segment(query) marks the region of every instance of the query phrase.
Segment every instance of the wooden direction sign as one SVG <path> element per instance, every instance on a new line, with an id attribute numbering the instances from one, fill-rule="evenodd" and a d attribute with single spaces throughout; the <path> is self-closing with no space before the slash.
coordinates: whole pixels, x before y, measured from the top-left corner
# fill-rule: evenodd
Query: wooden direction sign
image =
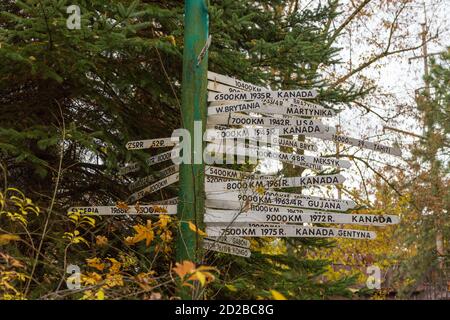
<path id="1" fill-rule="evenodd" d="M 249 172 L 235 170 L 224 168 L 217 167 L 213 166 L 205 166 L 205 174 L 208 176 L 213 176 L 225 178 L 234 180 L 253 179 L 257 178 L 258 179 L 265 179 L 272 180 L 277 178 L 277 176 L 271 175 L 254 174 Z"/>
<path id="2" fill-rule="evenodd" d="M 309 102 L 304 100 L 298 99 L 264 99 L 258 101 L 262 106 L 267 107 L 292 107 L 306 109 L 316 109 L 320 110 L 325 109 L 329 109 L 317 104 Z M 215 82 L 208 81 L 208 90 L 218 92 L 241 92 L 242 90 Z M 227 102 L 211 102 L 209 106 L 216 106 L 225 105 Z"/>
<path id="3" fill-rule="evenodd" d="M 146 186 L 158 180 L 159 179 L 166 177 L 174 173 L 179 172 L 179 165 L 173 165 L 168 167 L 157 172 L 140 179 L 139 179 L 132 183 L 128 186 L 130 190 L 135 190 Z"/>
<path id="4" fill-rule="evenodd" d="M 235 246 L 218 242 L 205 239 L 203 239 L 203 248 L 206 250 L 214 251 L 229 254 L 236 255 L 249 258 L 251 254 L 251 252 L 249 249 Z"/>
<path id="5" fill-rule="evenodd" d="M 217 154 L 235 155 L 243 157 L 248 157 L 252 159 L 272 159 L 291 164 L 306 168 L 313 170 L 322 170 L 322 164 L 317 164 L 311 163 L 304 161 L 299 160 L 304 160 L 305 156 L 291 153 L 285 153 L 269 150 L 258 148 L 246 148 L 241 145 L 235 146 L 227 146 L 215 144 L 209 144 L 206 149 L 206 152 Z"/>
<path id="6" fill-rule="evenodd" d="M 211 129 L 207 129 L 205 133 L 205 141 L 211 141 L 225 139 L 237 139 L 254 138 L 266 136 L 277 136 L 298 135 L 302 135 L 306 133 L 320 133 L 328 131 L 328 127 L 318 123 L 313 120 L 308 120 L 310 124 L 306 125 L 296 126 L 281 126 L 274 128 L 270 127 L 262 128 L 251 128 L 231 129 L 219 130 Z"/>
<path id="7" fill-rule="evenodd" d="M 255 112 L 267 114 L 276 114 L 289 116 L 306 117 L 323 117 L 327 118 L 329 117 L 333 117 L 337 114 L 334 110 L 325 108 L 318 109 L 314 108 L 300 108 L 296 106 L 292 105 L 279 107 L 269 106 L 264 106 Z"/>
<path id="8" fill-rule="evenodd" d="M 223 182 L 234 181 L 234 179 L 226 178 L 222 177 L 212 176 L 206 175 L 205 178 L 205 184 L 215 183 L 219 182 Z"/>
<path id="9" fill-rule="evenodd" d="M 176 182 L 178 182 L 179 178 L 179 173 L 175 173 L 151 185 L 146 187 L 139 191 L 134 193 L 128 198 L 127 202 L 134 202 L 142 198 L 147 195 L 157 191 L 163 188 Z"/>
<path id="10" fill-rule="evenodd" d="M 206 151 L 210 152 L 230 154 L 245 156 L 258 159 L 272 159 L 316 170 L 322 170 L 322 166 L 329 166 L 339 168 L 350 168 L 351 164 L 349 161 L 332 158 L 327 158 L 312 156 L 274 151 L 262 148 L 246 148 L 243 144 L 232 145 L 230 146 L 222 144 L 209 144 L 206 149 Z"/>
<path id="11" fill-rule="evenodd" d="M 284 118 L 262 117 L 257 117 L 233 113 L 214 116 L 208 116 L 208 125 L 231 125 L 254 126 L 261 126 L 276 127 L 281 126 L 286 127 L 301 126 L 324 125 L 318 120 L 310 120 L 298 118 Z"/>
<path id="12" fill-rule="evenodd" d="M 275 99 L 311 99 L 317 97 L 317 91 L 314 89 L 300 89 L 298 90 L 278 90 L 280 91 L 243 92 L 222 93 L 210 92 L 208 94 L 207 101 L 231 101 L 252 100 Z"/>
<path id="13" fill-rule="evenodd" d="M 126 210 L 122 208 L 115 206 L 95 206 L 73 207 L 69 208 L 68 212 L 74 212 L 78 211 L 82 212 L 86 214 L 103 215 L 147 215 L 166 214 L 173 215 L 177 214 L 177 205 L 140 205 L 138 206 L 131 206 Z"/>
<path id="14" fill-rule="evenodd" d="M 379 215 L 361 214 L 329 213 L 316 211 L 296 209 L 285 207 L 280 207 L 260 205 L 256 205 L 251 207 L 249 211 L 243 212 L 236 210 L 227 210 L 207 209 L 204 220 L 205 223 L 218 223 L 227 225 L 231 223 L 234 225 L 238 223 L 259 222 L 263 222 L 289 224 L 297 224 L 310 223 L 315 224 L 319 223 L 332 224 L 347 224 L 379 226 L 393 225 L 399 223 L 399 218 L 395 215 Z"/>
<path id="15" fill-rule="evenodd" d="M 401 156 L 401 150 L 398 148 L 386 146 L 381 144 L 364 140 L 354 138 L 343 135 L 339 135 L 334 133 L 321 133 L 317 134 L 313 132 L 304 134 L 306 135 L 326 140 L 334 141 L 336 143 L 341 143 L 363 148 L 373 150 L 378 152 L 385 153 L 397 156 Z"/>
<path id="16" fill-rule="evenodd" d="M 246 82 L 233 78 L 216 73 L 209 71 L 208 70 L 207 77 L 208 79 L 212 81 L 212 83 L 216 83 L 218 82 L 224 84 L 241 89 L 245 91 L 265 91 L 269 89 L 254 85 L 250 83 Z"/>
<path id="17" fill-rule="evenodd" d="M 313 196 L 284 192 L 273 191 L 267 190 L 262 193 L 256 192 L 250 191 L 238 192 L 212 193 L 206 193 L 207 205 L 209 207 L 233 209 L 241 209 L 251 204 L 264 204 L 278 206 L 309 208 L 320 210 L 343 211 L 356 207 L 356 202 L 349 200 L 343 200 Z"/>
<path id="18" fill-rule="evenodd" d="M 164 200 L 155 201 L 150 203 L 152 205 L 177 205 L 179 203 L 179 199 L 178 197 L 175 197 L 171 198 Z"/>
<path id="19" fill-rule="evenodd" d="M 235 92 L 250 91 L 255 92 L 268 91 L 271 89 L 266 89 L 262 90 L 258 89 L 259 90 L 247 90 L 241 89 L 231 86 L 216 82 L 212 81 L 208 81 L 207 86 L 207 90 L 209 91 L 218 92 L 222 92 L 226 93 L 231 92 Z M 254 88 L 256 87 L 255 85 Z"/>
<path id="20" fill-rule="evenodd" d="M 376 233 L 372 231 L 345 229 L 333 228 L 313 227 L 290 225 L 281 225 L 277 227 L 235 227 L 213 226 L 207 226 L 206 229 L 208 236 L 219 236 L 223 235 L 228 236 L 261 237 L 324 237 L 360 239 L 376 239 Z"/>
<path id="21" fill-rule="evenodd" d="M 177 150 L 180 150 L 176 148 L 169 151 L 155 155 L 150 157 L 145 161 L 147 165 L 151 166 L 152 165 L 157 164 L 171 159 L 174 157 L 173 161 L 174 160 L 178 159 L 178 156 L 174 156 L 177 155 L 178 154 Z M 134 163 L 129 163 L 127 164 L 123 167 L 119 168 L 119 175 L 123 175 L 129 173 L 138 171 L 140 168 L 140 164 L 136 162 L 132 162 Z M 173 156 L 172 157 L 172 152 L 175 155 Z"/>
<path id="22" fill-rule="evenodd" d="M 273 136 L 269 136 L 271 137 L 266 137 L 248 138 L 248 140 L 266 144 L 278 145 L 279 146 L 290 147 L 304 150 L 317 152 L 318 148 L 316 144 L 309 143 L 302 141 L 294 140 L 281 137 Z"/>
<path id="23" fill-rule="evenodd" d="M 127 142 L 126 147 L 129 150 L 150 149 L 148 148 L 161 148 L 165 147 L 174 146 L 179 142 L 179 137 L 173 137 L 175 138 L 168 137 L 170 138 L 161 138 L 145 140 L 141 140 L 131 141 Z"/>
<path id="24" fill-rule="evenodd" d="M 209 184 L 205 184 L 205 188 L 206 192 L 219 192 L 228 191 L 249 190 L 253 190 L 277 188 L 301 187 L 305 187 L 317 185 L 323 185 L 340 184 L 344 182 L 345 178 L 339 174 L 333 175 L 306 176 L 302 177 L 286 177 L 273 180 L 256 179 L 249 181 L 237 181 L 217 183 Z"/>
<path id="25" fill-rule="evenodd" d="M 250 248 L 250 244 L 251 244 L 249 240 L 244 239 L 240 237 L 232 237 L 223 236 L 219 237 L 205 238 L 204 239 L 212 241 L 216 241 L 228 244 L 245 248 Z"/>
<path id="26" fill-rule="evenodd" d="M 222 75 L 212 72 L 208 72 L 208 80 L 209 78 L 207 89 L 211 91 L 220 92 L 231 92 L 250 91 L 254 91 L 258 92 L 263 91 L 271 91 L 269 89 L 246 82 L 233 78 Z M 267 105 L 271 105 L 280 106 L 285 105 L 286 102 L 290 103 L 292 102 L 297 105 L 301 107 L 306 107 L 323 108 L 322 106 L 309 102 L 299 99 L 266 99 L 262 101 Z"/>
<path id="27" fill-rule="evenodd" d="M 153 156 L 152 156 L 146 160 L 146 163 L 151 166 L 152 165 L 166 161 L 172 159 L 172 155 L 176 155 L 179 149 L 175 148 L 173 149 L 160 154 Z"/>
<path id="28" fill-rule="evenodd" d="M 322 107 L 301 107 L 300 105 L 292 104 L 285 104 L 281 106 L 277 106 L 265 103 L 259 100 L 254 101 L 243 101 L 208 107 L 208 116 L 221 115 L 236 112 L 248 112 L 263 113 L 285 115 L 289 116 L 310 117 L 332 117 L 337 114 L 334 110 Z"/>
<path id="29" fill-rule="evenodd" d="M 135 172 L 140 170 L 140 166 L 139 163 L 129 163 L 122 167 L 119 167 L 119 171 L 118 174 L 121 175 L 125 175 L 129 173 Z"/>

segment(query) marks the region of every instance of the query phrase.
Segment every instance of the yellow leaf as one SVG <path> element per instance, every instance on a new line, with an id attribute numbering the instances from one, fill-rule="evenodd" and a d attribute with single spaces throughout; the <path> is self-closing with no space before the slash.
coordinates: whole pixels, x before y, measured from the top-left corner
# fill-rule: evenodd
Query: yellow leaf
<path id="1" fill-rule="evenodd" d="M 104 263 L 102 263 L 100 258 L 89 258 L 91 259 L 86 259 L 88 266 L 92 267 L 100 271 L 103 271 L 105 267 Z"/>
<path id="2" fill-rule="evenodd" d="M 197 228 L 197 226 L 190 221 L 187 223 L 189 224 L 189 228 L 193 231 L 200 235 L 201 236 L 207 236 L 207 234 L 201 230 Z"/>
<path id="3" fill-rule="evenodd" d="M 181 263 L 179 263 L 177 262 L 175 267 L 172 268 L 175 273 L 181 278 L 184 278 L 186 274 L 188 274 L 192 273 L 195 269 L 195 264 L 191 261 L 186 260 Z"/>
<path id="4" fill-rule="evenodd" d="M 96 238 L 96 245 L 102 247 L 100 246 L 104 246 L 107 245 L 108 241 L 108 240 L 105 236 L 97 235 Z"/>
<path id="5" fill-rule="evenodd" d="M 120 262 L 113 258 L 106 258 L 111 261 L 110 271 L 111 273 L 115 273 L 119 272 L 122 265 Z"/>
<path id="6" fill-rule="evenodd" d="M 125 202 L 121 202 L 119 201 L 116 205 L 117 208 L 124 210 L 127 212 L 130 208 L 129 207 Z"/>
<path id="7" fill-rule="evenodd" d="M 129 236 L 124 239 L 125 244 L 129 245 L 133 245 L 135 244 L 134 237 Z"/>
<path id="8" fill-rule="evenodd" d="M 270 290 L 270 294 L 271 293 L 273 298 L 275 299 L 273 300 L 287 300 L 287 299 L 284 295 L 279 292 L 275 290 Z"/>
<path id="9" fill-rule="evenodd" d="M 159 218 L 158 224 L 161 229 L 167 228 L 166 227 L 171 220 L 170 216 L 166 215 L 160 215 Z"/>
<path id="10" fill-rule="evenodd" d="M 236 287 L 235 286 L 230 284 L 226 284 L 225 287 L 229 290 L 233 292 L 237 292 L 238 291 Z"/>
<path id="11" fill-rule="evenodd" d="M 258 194 L 263 195 L 264 195 L 266 190 L 265 189 L 265 188 L 261 186 L 255 189 L 255 190 Z"/>
<path id="12" fill-rule="evenodd" d="M 100 289 L 95 295 L 97 300 L 104 300 L 105 298 L 105 297 L 103 289 Z"/>
<path id="13" fill-rule="evenodd" d="M 167 38 L 172 45 L 175 46 L 176 46 L 176 41 L 174 36 L 172 35 L 168 36 Z"/>
<path id="14" fill-rule="evenodd" d="M 146 240 L 146 246 L 148 247 L 153 240 L 154 238 L 154 232 L 151 225 L 151 220 L 147 220 L 147 224 L 146 226 L 138 224 L 138 225 L 133 226 L 134 230 L 136 231 L 136 235 L 134 237 L 133 242 L 137 243 L 143 240 Z"/>
<path id="15" fill-rule="evenodd" d="M 11 241 L 16 241 L 20 240 L 20 237 L 18 235 L 8 234 L 1 234 L 0 237 L 0 245 L 8 244 Z"/>
<path id="16" fill-rule="evenodd" d="M 196 272 L 195 272 L 193 276 L 195 276 L 195 279 L 193 278 L 194 280 L 198 280 L 201 284 L 203 286 L 204 286 L 206 282 L 206 278 L 204 274 L 198 271 Z"/>
<path id="17" fill-rule="evenodd" d="M 172 239 L 172 234 L 170 230 L 167 230 L 161 234 L 160 237 L 162 241 L 166 242 L 170 242 Z"/>

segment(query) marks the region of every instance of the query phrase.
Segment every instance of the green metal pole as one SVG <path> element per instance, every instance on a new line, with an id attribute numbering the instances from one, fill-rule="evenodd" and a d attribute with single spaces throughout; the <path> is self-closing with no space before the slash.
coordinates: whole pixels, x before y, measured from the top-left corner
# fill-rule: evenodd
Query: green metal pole
<path id="1" fill-rule="evenodd" d="M 176 257 L 177 261 L 189 260 L 199 262 L 199 234 L 189 229 L 189 221 L 201 228 L 203 223 L 204 209 L 204 177 L 203 146 L 203 133 L 205 129 L 206 119 L 208 54 L 204 56 L 199 65 L 197 59 L 208 39 L 208 12 L 205 0 L 185 0 L 184 35 L 184 42 L 181 109 L 182 126 L 190 132 L 191 138 L 191 164 L 184 163 L 180 164 L 180 184 L 178 214 L 180 226 L 177 242 Z M 202 123 L 201 132 L 194 132 L 194 124 L 197 120 Z M 194 156 L 196 143 L 201 143 L 201 154 Z M 194 159 L 200 157 L 202 164 L 194 164 Z"/>

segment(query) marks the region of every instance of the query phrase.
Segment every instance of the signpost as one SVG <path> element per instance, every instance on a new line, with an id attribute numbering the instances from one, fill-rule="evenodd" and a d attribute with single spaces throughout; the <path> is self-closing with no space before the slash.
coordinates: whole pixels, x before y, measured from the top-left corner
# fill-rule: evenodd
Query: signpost
<path id="1" fill-rule="evenodd" d="M 220 84 L 220 83 L 224 84 L 241 89 L 245 91 L 267 91 L 268 89 L 258 86 L 254 85 L 250 83 L 246 82 L 233 78 L 219 74 L 214 72 L 208 71 L 207 76 L 207 78 L 211 81 L 208 81 L 208 85 L 209 83 L 216 84 Z"/>
<path id="2" fill-rule="evenodd" d="M 336 143 L 341 143 L 372 150 L 383 153 L 385 153 L 397 156 L 401 156 L 401 150 L 398 148 L 386 146 L 381 144 L 364 140 L 354 138 L 343 135 L 339 135 L 334 133 L 322 133 L 318 134 L 311 132 L 313 133 L 305 133 L 305 134 L 316 138 L 320 138 L 320 139 L 333 141 Z"/>
<path id="3" fill-rule="evenodd" d="M 195 132 L 195 121 L 200 121 L 205 129 L 207 112 L 206 106 L 208 51 L 203 50 L 208 40 L 208 7 L 205 0 L 185 0 L 184 23 L 184 33 L 183 66 L 181 96 L 181 119 L 182 127 L 188 130 L 191 136 L 191 145 L 195 146 L 196 137 L 201 136 L 204 132 Z M 201 228 L 204 211 L 204 183 L 205 171 L 204 164 L 193 164 L 181 163 L 180 168 L 180 179 L 178 217 L 181 222 L 176 242 L 176 260 L 180 262 L 186 260 L 197 262 L 201 261 L 200 253 L 197 249 L 200 244 L 199 235 L 189 228 L 189 222 Z M 191 148 L 191 159 L 196 159 L 194 152 L 195 148 Z M 185 299 L 189 294 L 181 294 Z M 200 53 L 202 57 L 201 61 L 198 60 Z"/>
<path id="4" fill-rule="evenodd" d="M 399 216 L 391 215 L 381 215 L 330 213 L 279 207 L 273 207 L 261 205 L 257 205 L 248 211 L 244 212 L 233 210 L 227 210 L 207 209 L 204 221 L 209 224 L 214 223 L 218 223 L 227 225 L 231 223 L 236 224 L 242 222 L 246 223 L 251 222 L 288 223 L 297 224 L 310 223 L 315 224 L 319 223 L 332 224 L 348 224 L 365 225 L 382 226 L 391 225 L 399 223 Z"/>
<path id="5" fill-rule="evenodd" d="M 325 109 L 323 106 L 306 101 L 299 99 L 293 98 L 285 99 L 281 99 L 267 98 L 269 99 L 264 99 L 258 100 L 265 106 L 275 106 L 273 107 L 282 106 L 291 106 L 299 108 Z M 210 92 L 223 93 L 235 93 L 242 92 L 242 90 L 232 87 L 218 83 L 216 83 L 209 81 L 208 84 L 208 89 Z M 225 102 L 211 102 L 209 106 L 217 106 L 222 105 L 227 103 Z M 268 90 L 266 90 L 259 92 L 264 92 Z M 243 91 L 248 91 L 247 89 Z"/>
<path id="6" fill-rule="evenodd" d="M 224 243 L 245 248 L 250 248 L 250 241 L 242 238 L 240 237 L 232 237 L 223 236 L 219 237 L 205 238 L 211 241 L 216 241 Z"/>
<path id="7" fill-rule="evenodd" d="M 235 170 L 217 167 L 211 166 L 206 166 L 205 171 L 206 175 L 219 177 L 237 180 L 252 179 L 262 179 L 273 180 L 278 178 L 277 176 L 271 175 L 254 174 L 249 172 Z"/>
<path id="8" fill-rule="evenodd" d="M 154 148 L 160 148 L 174 146 L 178 143 L 179 138 L 177 137 L 172 138 L 168 137 L 170 138 L 161 138 L 145 140 L 141 140 L 131 141 L 127 142 L 126 147 L 129 150 L 136 150 Z"/>
<path id="9" fill-rule="evenodd" d="M 240 209 L 251 204 L 263 204 L 277 206 L 281 206 L 305 208 L 311 208 L 319 210 L 344 211 L 355 207 L 357 204 L 350 200 L 341 200 L 304 195 L 284 192 L 280 192 L 268 190 L 262 193 L 249 191 L 251 190 L 243 192 L 228 192 L 220 194 L 216 193 L 207 193 L 206 196 L 208 206 L 218 208 Z"/>
<path id="10" fill-rule="evenodd" d="M 229 254 L 245 257 L 247 257 L 247 258 L 251 256 L 251 251 L 248 249 L 240 247 L 213 241 L 207 239 L 203 239 L 203 248 L 208 251 L 210 250 L 219 252 Z"/>
<path id="11" fill-rule="evenodd" d="M 264 193 L 264 190 L 274 188 L 303 187 L 319 185 L 342 184 L 346 179 L 340 174 L 334 175 L 307 176 L 299 177 L 289 177 L 272 180 L 255 179 L 250 181 L 238 181 L 226 182 L 210 184 L 206 184 L 205 192 L 218 192 L 229 191 L 248 190 L 252 190 L 256 192 L 261 189 Z"/>
<path id="12" fill-rule="evenodd" d="M 349 161 L 332 158 L 325 158 L 291 153 L 277 152 L 262 148 L 256 148 L 246 147 L 242 144 L 232 145 L 231 146 L 222 144 L 209 144 L 206 149 L 210 152 L 232 154 L 243 156 L 247 156 L 251 158 L 262 159 L 266 158 L 269 159 L 273 159 L 316 170 L 322 170 L 322 165 L 339 168 L 350 168 L 351 164 Z"/>
<path id="13" fill-rule="evenodd" d="M 166 214 L 173 215 L 177 214 L 177 205 L 141 205 L 137 206 L 131 206 L 126 209 L 120 208 L 116 206 L 96 206 L 74 207 L 68 208 L 68 212 L 74 212 L 78 211 L 85 214 L 104 215 L 108 216 L 121 215 L 151 215 Z"/>
<path id="14" fill-rule="evenodd" d="M 167 161 L 167 160 L 171 160 L 172 158 L 176 159 L 175 155 L 177 155 L 179 150 L 178 148 L 174 148 L 174 149 L 150 157 L 145 161 L 147 165 L 151 166 L 152 165 Z M 127 164 L 123 167 L 119 169 L 119 174 L 122 175 L 129 173 L 138 171 L 140 168 L 140 164 L 136 162 L 132 162 L 134 163 L 129 163 Z"/>
<path id="15" fill-rule="evenodd" d="M 302 141 L 294 140 L 281 137 L 273 136 L 272 136 L 267 139 L 259 138 L 261 137 L 253 138 L 248 138 L 248 140 L 266 144 L 269 143 L 273 145 L 275 145 L 294 148 L 311 151 L 317 152 L 318 150 L 317 145 L 310 143 L 309 143 Z"/>
<path id="16" fill-rule="evenodd" d="M 178 197 L 174 197 L 169 199 L 156 201 L 149 203 L 152 205 L 176 205 L 180 202 L 179 201 Z"/>
<path id="17" fill-rule="evenodd" d="M 143 187 L 154 182 L 159 178 L 159 179 L 164 178 L 174 173 L 179 172 L 179 165 L 172 165 L 162 170 L 147 176 L 143 178 L 139 179 L 132 183 L 128 186 L 130 190 L 135 190 Z"/>
<path id="18" fill-rule="evenodd" d="M 236 112 L 252 112 L 274 114 L 305 117 L 332 117 L 337 114 L 334 110 L 321 107 L 305 107 L 293 104 L 284 104 L 279 106 L 268 104 L 260 100 L 256 100 L 252 101 L 230 101 L 230 103 L 208 107 L 208 116 L 221 115 Z"/>
<path id="19" fill-rule="evenodd" d="M 205 139 L 208 141 L 220 140 L 225 139 L 237 139 L 254 138 L 266 136 L 276 136 L 297 135 L 301 135 L 307 133 L 319 133 L 327 131 L 327 127 L 323 125 L 316 122 L 311 122 L 307 125 L 297 126 L 281 126 L 274 128 L 251 128 L 231 129 L 219 130 L 211 129 L 207 129 Z"/>
<path id="20" fill-rule="evenodd" d="M 134 202 L 142 198 L 147 195 L 155 192 L 167 186 L 179 181 L 179 173 L 175 173 L 151 185 L 146 187 L 139 191 L 134 193 L 128 198 L 127 202 Z"/>
<path id="21" fill-rule="evenodd" d="M 371 240 L 376 238 L 376 233 L 372 231 L 346 229 L 302 226 L 290 225 L 269 226 L 254 227 L 236 227 L 214 226 L 207 226 L 206 231 L 209 237 L 214 236 L 218 237 L 222 235 L 229 236 L 261 237 L 277 237 L 281 238 L 288 237 L 308 237 L 329 238 L 327 237 L 337 238 L 364 239 Z"/>
<path id="22" fill-rule="evenodd" d="M 231 125 L 254 126 L 261 126 L 276 127 L 280 126 L 287 127 L 302 126 L 323 125 L 320 121 L 316 120 L 310 120 L 298 118 L 284 118 L 262 117 L 257 117 L 232 113 L 215 116 L 208 116 L 208 124 L 213 125 Z"/>
<path id="23" fill-rule="evenodd" d="M 272 99 L 311 99 L 317 97 L 317 91 L 313 89 L 311 90 L 281 90 L 277 91 L 245 92 L 238 92 L 224 93 L 208 92 L 208 101 L 236 101 Z"/>
<path id="24" fill-rule="evenodd" d="M 172 155 L 177 154 L 177 148 L 175 148 L 173 149 L 165 152 L 154 156 L 152 156 L 146 160 L 146 164 L 150 165 L 149 166 L 166 161 L 172 159 Z"/>

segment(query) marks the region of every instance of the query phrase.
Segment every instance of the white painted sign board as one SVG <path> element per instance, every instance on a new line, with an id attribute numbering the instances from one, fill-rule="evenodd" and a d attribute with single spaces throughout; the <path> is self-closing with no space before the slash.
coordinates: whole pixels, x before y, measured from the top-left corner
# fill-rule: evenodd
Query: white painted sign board
<path id="1" fill-rule="evenodd" d="M 153 193 L 165 187 L 174 183 L 178 182 L 179 178 L 179 173 L 175 173 L 171 175 L 139 191 L 132 194 L 127 201 L 128 202 L 133 202 L 138 200 L 149 194 Z"/>
<path id="2" fill-rule="evenodd" d="M 140 205 L 137 210 L 135 206 L 129 206 L 128 210 L 123 209 L 116 206 L 95 206 L 73 207 L 69 208 L 67 212 L 72 212 L 79 211 L 83 212 L 87 214 L 104 215 L 151 215 L 166 214 L 173 215 L 177 214 L 177 205 Z"/>
<path id="3" fill-rule="evenodd" d="M 334 133 L 323 133 L 317 134 L 313 132 L 309 133 L 304 134 L 310 136 L 317 138 L 321 138 L 320 139 L 333 141 L 336 143 L 341 143 L 350 145 L 362 148 L 373 150 L 378 152 L 385 153 L 397 156 L 401 156 L 401 150 L 398 148 L 386 146 L 381 144 L 364 140 L 354 138 L 343 135 L 339 135 Z"/>
<path id="4" fill-rule="evenodd" d="M 164 200 L 155 201 L 150 203 L 152 205 L 176 205 L 180 202 L 179 201 L 178 197 L 175 197 L 171 198 Z"/>
<path id="5" fill-rule="evenodd" d="M 155 139 L 141 140 L 131 141 L 127 142 L 126 147 L 129 150 L 136 150 L 154 148 L 160 148 L 174 146 L 179 142 L 179 137 L 173 137 L 175 138 L 168 137 L 170 138 L 159 138 Z"/>
<path id="6" fill-rule="evenodd" d="M 272 180 L 277 178 L 277 176 L 273 175 L 268 175 L 256 174 L 249 172 L 242 171 L 224 168 L 212 166 L 205 166 L 205 173 L 206 175 L 219 177 L 237 180 L 252 179 L 265 179 Z"/>
<path id="7" fill-rule="evenodd" d="M 365 239 L 376 239 L 376 233 L 372 231 L 358 230 L 333 228 L 313 227 L 290 225 L 283 225 L 276 227 L 215 227 L 207 226 L 206 233 L 210 236 L 219 236 L 223 235 L 230 236 L 261 237 L 310 237 L 329 238 L 327 237 L 338 238 Z"/>
<path id="8" fill-rule="evenodd" d="M 251 128 L 229 129 L 222 130 L 208 129 L 205 132 L 205 141 L 211 141 L 225 139 L 238 139 L 253 138 L 267 136 L 275 136 L 298 135 L 302 135 L 308 133 L 317 133 L 326 132 L 328 127 L 321 124 L 312 123 L 311 125 L 303 126 L 281 126 L 274 128 L 267 127 L 265 128 Z"/>
<path id="9" fill-rule="evenodd" d="M 281 137 L 271 136 L 267 138 L 269 139 L 261 138 L 249 138 L 248 140 L 254 141 L 260 143 L 282 146 L 286 147 L 290 147 L 304 150 L 317 152 L 319 150 L 318 149 L 317 145 L 310 143 L 302 141 L 294 140 Z M 215 143 L 219 143 L 221 142 L 217 142 Z"/>
<path id="10" fill-rule="evenodd" d="M 327 166 L 339 168 L 350 168 L 352 164 L 348 161 L 339 159 L 318 157 L 298 154 L 273 151 L 263 148 L 254 148 L 246 147 L 240 144 L 230 146 L 222 144 L 209 144 L 206 149 L 207 152 L 221 153 L 247 156 L 251 158 L 264 159 L 272 159 L 317 170 L 321 170 L 323 166 Z"/>
<path id="11" fill-rule="evenodd" d="M 231 245 L 237 246 L 245 248 L 250 248 L 250 244 L 251 244 L 249 240 L 244 239 L 240 237 L 233 237 L 221 236 L 223 237 L 220 237 L 204 238 L 211 241 L 216 241 L 224 243 Z"/>
<path id="12" fill-rule="evenodd" d="M 219 205 L 221 201 L 227 202 L 230 209 L 239 209 L 248 204 L 264 204 L 280 206 L 288 206 L 306 208 L 313 208 L 319 210 L 346 211 L 356 206 L 356 202 L 349 200 L 342 200 L 330 198 L 324 198 L 299 194 L 266 190 L 263 194 L 249 190 L 249 191 L 217 193 L 207 193 L 206 196 L 207 201 L 215 201 L 210 203 L 210 206 L 215 205 Z M 222 206 L 217 206 L 217 208 L 225 208 Z"/>
<path id="13" fill-rule="evenodd" d="M 248 126 L 283 127 L 305 126 L 320 125 L 324 125 L 318 120 L 313 120 L 297 118 L 284 118 L 262 117 L 258 117 L 234 113 L 230 113 L 228 114 L 219 115 L 215 116 L 209 116 L 207 120 L 209 125 L 234 125 Z"/>
<path id="14" fill-rule="evenodd" d="M 146 186 L 158 180 L 159 179 L 164 178 L 174 173 L 179 172 L 179 165 L 173 165 L 166 168 L 147 176 L 143 178 L 141 178 L 132 183 L 128 186 L 130 190 L 135 190 Z"/>
<path id="15" fill-rule="evenodd" d="M 276 188 L 302 187 L 337 184 L 342 184 L 346 178 L 339 174 L 333 175 L 306 176 L 300 177 L 287 177 L 274 180 L 268 180 L 256 179 L 249 181 L 236 181 L 219 183 L 209 184 L 205 185 L 206 192 L 218 192 L 229 191 L 250 190 L 254 191 L 259 188 L 267 189 Z"/>
<path id="16" fill-rule="evenodd" d="M 398 224 L 400 219 L 395 215 L 383 215 L 330 213 L 306 210 L 301 210 L 297 209 L 276 207 L 269 208 L 261 206 L 256 206 L 245 213 L 237 210 L 226 210 L 206 209 L 206 213 L 204 219 L 204 223 L 219 223 L 223 224 L 236 223 L 263 222 L 289 224 L 297 224 L 310 223 L 315 224 L 319 223 L 332 224 L 350 224 L 372 226 L 382 226 Z M 295 210 L 304 211 L 301 213 L 296 213 Z M 270 211 L 264 209 L 273 209 L 277 209 Z"/>
<path id="17" fill-rule="evenodd" d="M 258 100 L 254 101 L 242 101 L 230 102 L 226 104 L 208 107 L 208 116 L 221 115 L 236 112 L 247 112 L 262 113 L 284 115 L 294 117 L 292 116 L 303 117 L 322 117 L 326 118 L 335 116 L 336 112 L 334 110 L 326 108 L 299 107 L 298 105 L 290 104 L 279 106 L 270 105 Z"/>
<path id="18" fill-rule="evenodd" d="M 219 93 L 213 92 L 208 93 L 207 101 L 229 101 L 252 100 L 275 99 L 311 99 L 317 97 L 317 91 L 314 89 L 309 90 L 305 89 L 300 89 L 298 90 L 286 90 L 272 91 L 250 92 Z"/>
<path id="19" fill-rule="evenodd" d="M 214 251 L 229 254 L 245 257 L 247 257 L 247 258 L 251 256 L 251 252 L 249 249 L 235 246 L 218 242 L 212 241 L 205 239 L 203 241 L 203 248 L 206 250 Z"/>

